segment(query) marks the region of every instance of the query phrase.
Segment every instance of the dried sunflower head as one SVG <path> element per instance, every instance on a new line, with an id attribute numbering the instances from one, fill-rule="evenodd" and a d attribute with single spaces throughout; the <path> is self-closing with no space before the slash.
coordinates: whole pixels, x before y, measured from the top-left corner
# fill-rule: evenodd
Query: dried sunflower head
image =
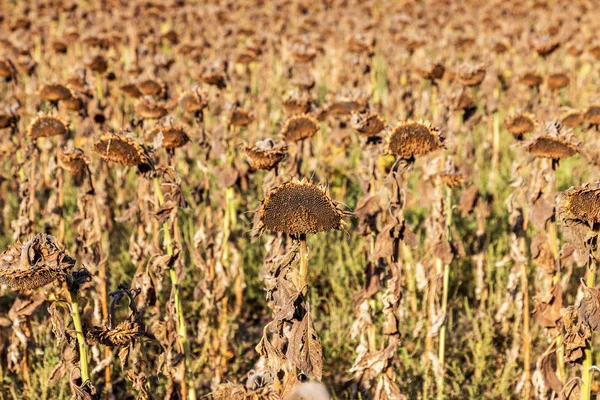
<path id="1" fill-rule="evenodd" d="M 169 125 L 165 126 L 156 126 L 146 132 L 145 138 L 146 142 L 154 142 L 161 133 L 162 135 L 161 147 L 169 150 L 181 147 L 189 142 L 190 139 L 183 126 L 177 125 Z"/>
<path id="2" fill-rule="evenodd" d="M 160 119 L 168 114 L 168 109 L 164 105 L 160 104 L 152 103 L 142 97 L 135 106 L 135 111 L 137 116 L 143 119 Z"/>
<path id="3" fill-rule="evenodd" d="M 179 99 L 179 105 L 181 109 L 185 112 L 195 114 L 200 112 L 206 107 L 208 103 L 206 95 L 197 90 L 195 91 L 186 92 L 181 95 Z"/>
<path id="4" fill-rule="evenodd" d="M 471 109 L 475 107 L 475 103 L 473 97 L 469 91 L 465 88 L 461 88 L 461 89 L 454 93 L 452 93 L 449 99 L 449 109 L 456 111 L 465 111 Z"/>
<path id="5" fill-rule="evenodd" d="M 64 169 L 69 172 L 73 174 L 78 174 L 87 168 L 89 161 L 81 148 L 75 148 L 70 151 L 59 151 L 58 156 L 59 165 Z"/>
<path id="6" fill-rule="evenodd" d="M 570 128 L 574 128 L 578 126 L 582 123 L 583 119 L 583 112 L 579 110 L 566 110 L 560 117 L 561 124 L 565 126 Z"/>
<path id="7" fill-rule="evenodd" d="M 330 104 L 327 108 L 328 113 L 335 116 L 350 115 L 354 112 L 360 112 L 364 111 L 367 107 L 367 102 L 363 100 L 357 99 L 341 99 Z"/>
<path id="8" fill-rule="evenodd" d="M 119 87 L 119 90 L 125 94 L 126 96 L 134 98 L 139 98 L 143 95 L 136 83 L 127 83 L 129 84 L 124 84 Z"/>
<path id="9" fill-rule="evenodd" d="M 370 137 L 378 134 L 385 129 L 385 122 L 382 117 L 375 113 L 369 111 L 361 113 L 353 113 L 351 121 L 352 127 L 362 136 Z"/>
<path id="10" fill-rule="evenodd" d="M 419 66 L 415 68 L 418 74 L 424 79 L 435 81 L 433 80 L 439 80 L 443 78 L 445 71 L 445 66 L 440 63 L 433 63 L 429 62 L 424 66 Z"/>
<path id="11" fill-rule="evenodd" d="M 6 58 L 2 58 L 4 59 L 0 59 L 0 76 L 5 79 L 7 80 L 12 78 L 17 75 L 17 71 L 13 63 L 10 59 Z"/>
<path id="12" fill-rule="evenodd" d="M 76 186 L 80 186 L 83 182 L 86 175 L 89 171 L 89 166 L 88 168 L 89 161 L 82 150 L 79 148 L 74 148 L 73 150 L 69 151 L 60 150 L 58 154 L 58 162 L 59 166 L 73 175 L 73 179 Z"/>
<path id="13" fill-rule="evenodd" d="M 560 46 L 560 42 L 555 38 L 547 36 L 531 41 L 531 45 L 540 56 L 547 56 L 554 52 Z"/>
<path id="14" fill-rule="evenodd" d="M 60 84 L 44 84 L 39 89 L 38 93 L 41 99 L 49 101 L 59 101 L 69 99 L 71 96 L 71 91 L 66 87 Z"/>
<path id="15" fill-rule="evenodd" d="M 429 123 L 422 121 L 418 122 L 410 120 L 398 123 L 386 136 L 386 148 L 387 152 L 403 159 L 411 159 L 419 155 L 423 155 L 443 147 L 443 138 L 439 133 L 437 129 L 432 127 Z"/>
<path id="16" fill-rule="evenodd" d="M 244 126 L 248 125 L 253 122 L 255 118 L 252 112 L 246 109 L 238 107 L 234 107 L 228 114 L 228 121 L 229 125 L 236 126 Z"/>
<path id="17" fill-rule="evenodd" d="M 105 58 L 101 55 L 96 55 L 88 61 L 87 66 L 94 72 L 96 72 L 101 74 L 107 71 L 108 67 L 108 63 Z"/>
<path id="18" fill-rule="evenodd" d="M 566 73 L 560 72 L 556 72 L 548 75 L 547 78 L 547 84 L 549 89 L 554 91 L 562 89 L 569 85 L 570 81 L 569 77 Z"/>
<path id="19" fill-rule="evenodd" d="M 487 69 L 485 64 L 479 64 L 473 65 L 467 64 L 463 64 L 458 71 L 458 78 L 460 83 L 464 86 L 470 87 L 475 86 L 479 86 L 483 81 L 485 77 Z"/>
<path id="20" fill-rule="evenodd" d="M 254 169 L 271 170 L 279 164 L 285 157 L 288 153 L 288 147 L 284 142 L 277 144 L 272 139 L 269 139 L 257 142 L 254 146 L 245 146 L 245 154 L 249 164 Z"/>
<path id="21" fill-rule="evenodd" d="M 97 342 L 108 347 L 124 347 L 133 343 L 136 339 L 142 335 L 142 326 L 136 321 L 125 320 L 121 322 L 114 328 L 104 327 L 95 327 L 87 332 L 86 337 L 88 341 L 93 343 Z"/>
<path id="22" fill-rule="evenodd" d="M 43 115 L 43 114 L 36 117 L 28 127 L 27 136 L 34 139 L 42 137 L 48 137 L 61 135 L 65 135 L 68 131 L 68 124 L 58 117 L 50 115 Z"/>
<path id="23" fill-rule="evenodd" d="M 600 103 L 594 103 L 590 105 L 589 105 L 586 110 L 583 116 L 584 120 L 585 120 L 589 123 L 595 125 L 600 125 Z"/>
<path id="24" fill-rule="evenodd" d="M 281 135 L 285 141 L 290 142 L 298 141 L 310 138 L 319 130 L 319 126 L 316 120 L 307 114 L 291 116 L 285 123 L 281 131 Z"/>
<path id="25" fill-rule="evenodd" d="M 255 231 L 261 233 L 265 231 L 281 232 L 296 236 L 303 234 L 313 234 L 334 229 L 341 229 L 344 225 L 342 218 L 346 213 L 338 209 L 338 204 L 331 199 L 325 189 L 320 185 L 315 185 L 304 178 L 302 181 L 296 180 L 290 181 L 271 189 L 264 198 L 255 217 Z"/>
<path id="26" fill-rule="evenodd" d="M 244 48 L 239 51 L 237 55 L 236 54 L 235 62 L 241 64 L 245 64 L 247 65 L 257 60 L 258 54 L 255 50 L 248 48 Z"/>
<path id="27" fill-rule="evenodd" d="M 201 74 L 200 79 L 203 82 L 210 85 L 215 86 L 220 89 L 226 88 L 227 84 L 227 77 L 224 71 L 214 69 Z"/>
<path id="28" fill-rule="evenodd" d="M 17 242 L 0 255 L 0 283 L 6 285 L 14 290 L 24 290 L 35 289 L 44 286 L 65 275 L 67 271 L 75 265 L 75 260 L 68 256 L 63 247 L 53 236 L 44 233 L 40 233 L 32 237 L 24 243 Z"/>
<path id="29" fill-rule="evenodd" d="M 535 72 L 529 71 L 522 74 L 519 79 L 520 83 L 524 84 L 524 85 L 532 88 L 540 86 L 543 81 L 542 77 L 539 73 Z"/>
<path id="30" fill-rule="evenodd" d="M 536 121 L 534 116 L 528 113 L 518 113 L 511 116 L 505 123 L 506 127 L 511 134 L 518 140 L 522 140 L 524 135 L 525 134 L 533 131 L 537 125 L 537 121 Z"/>
<path id="31" fill-rule="evenodd" d="M 310 108 L 310 98 L 307 94 L 301 95 L 298 91 L 293 91 L 288 94 L 288 96 L 282 100 L 282 105 L 286 113 L 294 115 L 301 114 L 308 112 Z"/>
<path id="32" fill-rule="evenodd" d="M 8 127 L 15 126 L 18 120 L 18 117 L 10 110 L 1 110 L 0 113 L 0 129 L 4 129 Z"/>
<path id="33" fill-rule="evenodd" d="M 589 185 L 572 187 L 561 193 L 558 198 L 558 209 L 562 220 L 579 220 L 591 225 L 600 223 L 600 188 Z"/>
<path id="34" fill-rule="evenodd" d="M 141 173 L 147 173 L 153 171 L 154 164 L 147 151 L 144 146 L 134 139 L 110 132 L 106 132 L 100 136 L 93 146 L 93 151 L 105 160 L 127 166 L 136 166 Z"/>
<path id="35" fill-rule="evenodd" d="M 445 172 L 440 173 L 440 177 L 443 184 L 451 188 L 464 185 L 465 181 L 464 177 L 461 173 L 452 171 L 453 172 L 449 172 L 445 171 Z"/>
<path id="36" fill-rule="evenodd" d="M 533 139 L 532 141 L 525 145 L 525 149 L 535 157 L 549 158 L 555 160 L 571 157 L 579 152 L 578 146 L 570 142 L 566 136 L 557 137 L 548 135 L 540 135 Z"/>
<path id="37" fill-rule="evenodd" d="M 75 93 L 71 90 L 71 96 L 67 99 L 61 101 L 61 105 L 66 109 L 70 111 L 81 111 L 85 110 L 86 106 L 86 102 L 83 96 Z"/>
<path id="38" fill-rule="evenodd" d="M 143 95 L 153 96 L 157 96 L 163 93 L 164 88 L 163 84 L 155 80 L 151 79 L 147 79 L 137 83 L 137 87 Z"/>

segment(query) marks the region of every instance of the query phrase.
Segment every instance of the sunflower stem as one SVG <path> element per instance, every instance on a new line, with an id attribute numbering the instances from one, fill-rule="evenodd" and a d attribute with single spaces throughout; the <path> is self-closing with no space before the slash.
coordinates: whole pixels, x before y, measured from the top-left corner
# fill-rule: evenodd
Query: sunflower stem
<path id="1" fill-rule="evenodd" d="M 81 322 L 78 304 L 78 296 L 76 292 L 72 292 L 67 290 L 68 295 L 68 299 L 70 306 L 71 315 L 76 332 L 76 336 L 79 347 L 80 364 L 81 376 L 82 384 L 89 381 L 89 376 L 87 352 L 87 348 L 83 334 L 82 324 Z"/>
<path id="2" fill-rule="evenodd" d="M 582 369 L 582 382 L 580 400 L 591 400 L 591 395 L 592 379 L 593 377 L 591 369 L 592 365 L 593 357 L 592 343 L 590 339 L 585 349 L 584 358 Z M 596 264 L 596 260 L 590 256 L 588 273 L 586 283 L 588 287 L 593 288 L 595 284 Z"/>
<path id="3" fill-rule="evenodd" d="M 189 343 L 187 337 L 187 331 L 181 303 L 180 290 L 177 273 L 171 264 L 169 267 L 169 276 L 171 281 L 177 319 L 178 325 L 178 334 L 180 343 L 180 347 L 183 353 L 185 361 L 185 365 L 187 372 L 191 371 L 189 355 Z M 164 240 L 168 257 L 174 255 L 173 244 L 168 224 L 165 220 L 163 224 Z M 190 387 L 186 390 L 186 377 L 182 383 L 182 390 L 185 399 L 196 400 L 196 395 L 193 383 L 188 386 Z M 154 177 L 154 182 L 159 205 L 160 206 L 164 205 L 165 201 L 158 178 Z"/>
<path id="4" fill-rule="evenodd" d="M 299 278 L 299 282 L 303 297 L 306 297 L 307 293 L 307 284 L 308 262 L 308 253 L 306 241 L 306 234 L 300 234 L 300 263 Z"/>

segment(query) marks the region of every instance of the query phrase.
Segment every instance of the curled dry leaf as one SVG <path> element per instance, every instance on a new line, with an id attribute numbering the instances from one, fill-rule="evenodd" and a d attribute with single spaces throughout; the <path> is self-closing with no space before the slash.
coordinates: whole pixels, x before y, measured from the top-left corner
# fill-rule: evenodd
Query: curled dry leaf
<path id="1" fill-rule="evenodd" d="M 288 348 L 286 354 L 286 358 L 296 367 L 306 374 L 310 378 L 321 381 L 323 370 L 323 362 L 322 347 L 316 331 L 314 327 L 311 313 L 307 311 L 301 321 L 294 320 L 291 327 L 288 340 Z"/>

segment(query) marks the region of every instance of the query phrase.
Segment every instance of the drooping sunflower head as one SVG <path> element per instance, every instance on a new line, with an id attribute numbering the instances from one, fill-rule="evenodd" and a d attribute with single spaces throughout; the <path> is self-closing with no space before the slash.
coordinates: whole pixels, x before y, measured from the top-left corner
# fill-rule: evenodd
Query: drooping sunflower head
<path id="1" fill-rule="evenodd" d="M 201 112 L 208 104 L 207 100 L 206 95 L 198 91 L 190 91 L 182 94 L 179 99 L 179 106 L 184 112 L 193 114 Z"/>
<path id="2" fill-rule="evenodd" d="M 589 185 L 583 186 L 574 186 L 561 193 L 558 197 L 558 210 L 563 221 L 570 219 L 583 221 L 591 225 L 600 223 L 600 188 Z"/>
<path id="3" fill-rule="evenodd" d="M 41 114 L 34 119 L 28 127 L 27 136 L 34 139 L 42 137 L 48 137 L 64 135 L 68 133 L 68 124 L 59 117 L 45 114 Z"/>
<path id="4" fill-rule="evenodd" d="M 301 114 L 303 115 L 298 115 L 288 118 L 283 127 L 281 133 L 281 135 L 285 141 L 290 142 L 298 141 L 310 138 L 320 129 L 317 121 L 314 118 L 307 114 Z"/>
<path id="5" fill-rule="evenodd" d="M 483 81 L 486 75 L 487 68 L 486 68 L 485 64 L 477 64 L 473 65 L 469 64 L 462 64 L 458 71 L 458 78 L 461 84 L 468 87 L 479 86 Z"/>
<path id="6" fill-rule="evenodd" d="M 516 113 L 509 118 L 505 123 L 506 127 L 511 134 L 518 140 L 522 140 L 525 134 L 533 131 L 537 125 L 537 121 L 536 121 L 534 116 L 528 113 Z"/>
<path id="7" fill-rule="evenodd" d="M 586 121 L 591 124 L 596 125 L 600 125 L 600 103 L 591 103 L 587 108 L 583 116 Z"/>
<path id="8" fill-rule="evenodd" d="M 169 125 L 165 126 L 156 126 L 146 132 L 145 137 L 146 142 L 153 143 L 162 133 L 161 147 L 170 150 L 181 147 L 189 142 L 190 138 L 183 126 L 177 125 Z"/>
<path id="9" fill-rule="evenodd" d="M 553 91 L 559 90 L 564 88 L 569 85 L 570 81 L 569 77 L 566 73 L 562 72 L 556 72 L 550 73 L 547 77 L 547 84 L 549 89 Z"/>
<path id="10" fill-rule="evenodd" d="M 583 112 L 579 110 L 573 109 L 567 109 L 560 117 L 561 124 L 569 128 L 574 128 L 578 126 L 582 123 L 583 119 Z"/>
<path id="11" fill-rule="evenodd" d="M 444 139 L 436 128 L 432 127 L 429 123 L 421 121 L 419 122 L 410 120 L 400 122 L 387 134 L 386 141 L 386 148 L 387 152 L 403 159 L 411 159 L 416 156 L 423 155 L 442 148 Z"/>
<path id="12" fill-rule="evenodd" d="M 348 214 L 338 208 L 338 204 L 331 199 L 324 188 L 304 179 L 302 181 L 293 180 L 273 188 L 266 195 L 255 217 L 255 231 L 261 233 L 265 231 L 281 232 L 296 236 L 304 234 L 313 234 L 334 229 L 342 229 L 344 225 L 343 217 Z"/>
<path id="13" fill-rule="evenodd" d="M 288 153 L 288 147 L 284 142 L 276 144 L 273 140 L 269 139 L 257 142 L 255 145 L 245 147 L 244 151 L 249 164 L 254 169 L 270 170 L 274 168 L 285 158 Z"/>
<path id="14" fill-rule="evenodd" d="M 229 125 L 236 126 L 245 126 L 251 124 L 255 119 L 254 114 L 250 111 L 244 108 L 239 107 L 235 107 L 228 113 L 228 121 Z"/>
<path id="15" fill-rule="evenodd" d="M 383 118 L 376 113 L 372 112 L 366 112 L 364 113 L 353 113 L 351 121 L 352 127 L 362 136 L 369 137 L 374 136 L 378 134 L 385 129 L 385 122 Z"/>
<path id="16" fill-rule="evenodd" d="M 36 289 L 46 285 L 61 277 L 75 265 L 75 260 L 66 253 L 63 246 L 54 237 L 43 232 L 32 237 L 24 243 L 17 242 L 0 255 L 0 283 L 5 285 L 14 290 L 27 290 Z"/>
<path id="17" fill-rule="evenodd" d="M 139 118 L 146 119 L 159 119 L 167 115 L 169 111 L 165 105 L 148 101 L 147 99 L 141 98 L 135 106 L 135 110 L 136 114 Z"/>
<path id="18" fill-rule="evenodd" d="M 106 161 L 114 162 L 126 166 L 137 166 L 138 170 L 143 174 L 148 173 L 154 170 L 154 164 L 145 147 L 136 140 L 132 138 L 123 135 L 110 132 L 106 132 L 100 136 L 93 146 L 93 151 Z"/>
<path id="19" fill-rule="evenodd" d="M 146 79 L 137 83 L 137 87 L 140 92 L 144 95 L 153 96 L 158 96 L 163 92 L 164 88 L 164 84 L 156 80 L 152 79 Z"/>
<path id="20" fill-rule="evenodd" d="M 562 127 L 558 121 L 548 126 L 545 134 L 539 135 L 534 138 L 526 144 L 524 146 L 529 153 L 536 157 L 547 158 L 557 160 L 567 158 L 579 153 L 579 144 L 575 140 L 573 134 L 562 132 Z"/>
<path id="21" fill-rule="evenodd" d="M 65 100 L 71 97 L 71 91 L 66 87 L 60 84 L 55 83 L 53 84 L 43 84 L 38 91 L 38 93 L 41 99 L 49 101 L 58 101 Z"/>

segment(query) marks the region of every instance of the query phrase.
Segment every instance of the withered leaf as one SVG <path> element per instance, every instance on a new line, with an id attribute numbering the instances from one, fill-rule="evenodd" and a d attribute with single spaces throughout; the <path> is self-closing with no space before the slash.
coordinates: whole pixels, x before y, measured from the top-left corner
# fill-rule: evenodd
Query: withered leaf
<path id="1" fill-rule="evenodd" d="M 171 200 L 167 200 L 154 214 L 155 218 L 157 219 L 160 224 L 164 223 L 168 218 L 176 215 L 178 207 L 176 203 Z"/>
<path id="2" fill-rule="evenodd" d="M 358 228 L 361 235 L 367 235 L 377 229 L 377 216 L 383 211 L 381 205 L 381 199 L 379 195 L 368 194 L 359 200 L 356 208 L 355 213 L 358 218 Z"/>
<path id="3" fill-rule="evenodd" d="M 285 360 L 283 353 L 278 349 L 269 341 L 267 332 L 269 327 L 272 324 L 270 323 L 265 326 L 263 331 L 263 335 L 260 341 L 256 347 L 257 352 L 266 359 L 267 364 L 272 371 L 277 372 L 281 370 L 281 365 Z"/>
<path id="4" fill-rule="evenodd" d="M 577 310 L 579 318 L 585 323 L 594 331 L 598 331 L 600 327 L 600 290 L 586 286 L 584 288 L 584 297 L 582 298 Z"/>
<path id="5" fill-rule="evenodd" d="M 533 312 L 536 322 L 541 326 L 545 328 L 553 328 L 557 326 L 557 324 L 561 317 L 560 311 L 562 307 L 562 291 L 560 282 L 553 286 L 550 292 L 544 296 L 536 296 L 535 300 L 537 301 Z"/>
<path id="6" fill-rule="evenodd" d="M 445 240 L 440 240 L 442 241 L 437 242 L 434 246 L 433 252 L 435 257 L 439 259 L 445 264 L 451 264 L 453 260 L 454 256 L 451 246 L 449 242 Z"/>
<path id="7" fill-rule="evenodd" d="M 308 310 L 301 321 L 294 320 L 289 334 L 288 347 L 286 356 L 294 366 L 298 368 L 307 375 L 311 379 L 321 380 L 323 364 L 322 347 L 317 334 L 313 326 L 312 314 Z"/>
<path id="8" fill-rule="evenodd" d="M 540 229 L 544 229 L 546 222 L 552 218 L 554 214 L 554 203 L 544 197 L 540 196 L 533 204 L 530 215 L 531 221 L 536 227 Z"/>
<path id="9" fill-rule="evenodd" d="M 543 234 L 538 234 L 533 237 L 531 242 L 530 249 L 532 258 L 535 260 L 537 266 L 543 268 L 547 273 L 552 274 L 555 272 L 554 259 L 547 237 Z"/>
<path id="10" fill-rule="evenodd" d="M 565 354 L 565 360 L 571 363 L 579 363 L 583 360 L 584 350 L 591 337 L 591 330 L 588 324 L 582 322 L 578 315 L 577 309 L 573 306 L 570 306 L 561 310 L 561 314 L 564 328 L 564 339 L 563 339 Z"/>
<path id="11" fill-rule="evenodd" d="M 551 352 L 543 355 L 538 362 L 537 365 L 538 370 L 540 370 L 544 383 L 549 388 L 556 393 L 561 393 L 563 387 L 562 383 L 556 374 L 555 369 L 551 361 L 551 357 L 553 353 Z"/>
<path id="12" fill-rule="evenodd" d="M 60 304 L 59 302 L 54 302 L 47 308 L 50 315 L 52 326 L 52 330 L 57 339 L 57 344 L 60 345 L 63 340 L 68 339 L 68 334 L 66 333 L 64 319 L 62 310 L 57 309 Z"/>
<path id="13" fill-rule="evenodd" d="M 467 189 L 463 191 L 459 203 L 458 207 L 463 217 L 471 213 L 477 204 L 480 194 L 478 186 L 474 184 Z"/>

